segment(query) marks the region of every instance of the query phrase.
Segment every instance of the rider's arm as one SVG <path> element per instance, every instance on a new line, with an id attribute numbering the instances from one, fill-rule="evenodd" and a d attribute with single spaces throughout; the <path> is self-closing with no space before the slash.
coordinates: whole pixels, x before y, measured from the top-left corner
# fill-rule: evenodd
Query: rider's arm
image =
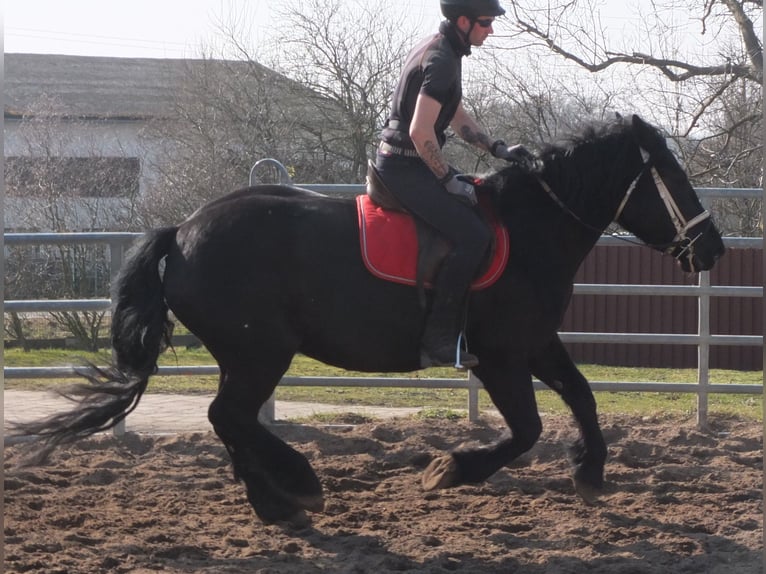
<path id="1" fill-rule="evenodd" d="M 441 151 L 434 128 L 442 106 L 438 101 L 424 93 L 420 93 L 417 99 L 413 117 L 410 125 L 409 134 L 417 152 L 421 158 L 436 176 L 440 180 L 447 176 L 449 172 L 449 166 Z"/>
<path id="2" fill-rule="evenodd" d="M 461 102 L 450 124 L 455 133 L 465 141 L 485 151 L 491 152 L 492 142 L 487 134 L 465 110 Z"/>

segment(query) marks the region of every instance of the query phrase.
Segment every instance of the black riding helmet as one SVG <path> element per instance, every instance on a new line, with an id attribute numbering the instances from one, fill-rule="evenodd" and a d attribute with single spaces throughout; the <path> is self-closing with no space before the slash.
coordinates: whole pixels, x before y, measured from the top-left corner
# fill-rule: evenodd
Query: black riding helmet
<path id="1" fill-rule="evenodd" d="M 504 15 L 505 11 L 500 5 L 498 0 L 440 0 L 440 6 L 442 14 L 450 21 L 455 21 L 461 15 L 468 17 L 472 21 L 481 16 L 490 16 L 495 17 Z"/>

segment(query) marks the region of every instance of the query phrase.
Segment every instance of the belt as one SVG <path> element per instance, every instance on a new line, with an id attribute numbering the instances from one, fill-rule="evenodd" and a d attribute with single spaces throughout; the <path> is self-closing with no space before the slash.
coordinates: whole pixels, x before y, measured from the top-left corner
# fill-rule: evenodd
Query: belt
<path id="1" fill-rule="evenodd" d="M 414 157 L 416 158 L 420 156 L 417 151 L 413 149 L 402 148 L 400 147 L 394 146 L 386 142 L 381 141 L 378 148 L 381 153 L 388 154 L 399 155 L 407 157 Z"/>

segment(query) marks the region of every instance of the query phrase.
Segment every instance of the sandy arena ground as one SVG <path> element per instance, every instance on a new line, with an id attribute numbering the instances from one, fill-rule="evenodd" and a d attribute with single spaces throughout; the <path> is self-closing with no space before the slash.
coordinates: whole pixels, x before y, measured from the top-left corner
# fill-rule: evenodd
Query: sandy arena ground
<path id="1" fill-rule="evenodd" d="M 716 419 L 710 432 L 696 431 L 692 420 L 601 417 L 610 452 L 606 470 L 607 488 L 600 505 L 588 508 L 575 495 L 564 450 L 575 432 L 568 417 L 547 416 L 543 436 L 534 450 L 481 485 L 427 493 L 420 488 L 420 474 L 432 458 L 466 441 L 486 442 L 498 436 L 504 426 L 498 418 L 488 417 L 476 425 L 465 421 L 396 419 L 345 427 L 279 425 L 277 432 L 309 457 L 325 488 L 326 512 L 311 515 L 312 525 L 302 528 L 260 524 L 246 501 L 244 487 L 234 482 L 226 452 L 211 432 L 162 436 L 129 434 L 121 441 L 105 434 L 56 452 L 44 467 L 18 468 L 22 446 L 5 448 L 5 573 L 82 573 L 275 574 L 423 572 L 558 574 L 760 574 L 762 561 L 762 427 L 759 423 Z"/>

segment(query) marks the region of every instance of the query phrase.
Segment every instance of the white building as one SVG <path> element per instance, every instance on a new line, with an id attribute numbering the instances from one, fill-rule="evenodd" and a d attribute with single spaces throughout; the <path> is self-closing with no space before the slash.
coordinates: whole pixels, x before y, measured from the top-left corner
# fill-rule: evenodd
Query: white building
<path id="1" fill-rule="evenodd" d="M 4 146 L 6 187 L 5 230 L 49 231 L 43 223 L 29 224 L 31 211 L 57 209 L 67 230 L 101 229 L 113 227 L 108 214 L 121 206 L 125 209 L 131 198 L 147 189 L 153 177 L 148 159 L 165 142 L 142 139 L 142 132 L 151 120 L 173 118 L 176 98 L 190 69 L 197 66 L 203 74 L 212 61 L 195 60 L 108 58 L 59 55 L 4 54 Z M 61 174 L 63 192 L 42 197 L 36 194 L 34 185 L 24 186 L 24 177 L 42 169 Z M 97 159 L 101 175 L 108 171 L 116 174 L 114 186 L 90 185 L 84 167 L 86 161 L 91 170 Z M 51 117 L 57 129 L 55 134 L 40 123 L 40 132 L 35 132 L 34 118 Z M 284 78 L 251 62 L 233 63 L 227 62 L 228 66 L 255 66 L 276 78 Z M 9 193 L 8 179 L 13 177 L 16 184 Z M 93 222 L 94 210 L 98 215 L 98 223 Z"/>

